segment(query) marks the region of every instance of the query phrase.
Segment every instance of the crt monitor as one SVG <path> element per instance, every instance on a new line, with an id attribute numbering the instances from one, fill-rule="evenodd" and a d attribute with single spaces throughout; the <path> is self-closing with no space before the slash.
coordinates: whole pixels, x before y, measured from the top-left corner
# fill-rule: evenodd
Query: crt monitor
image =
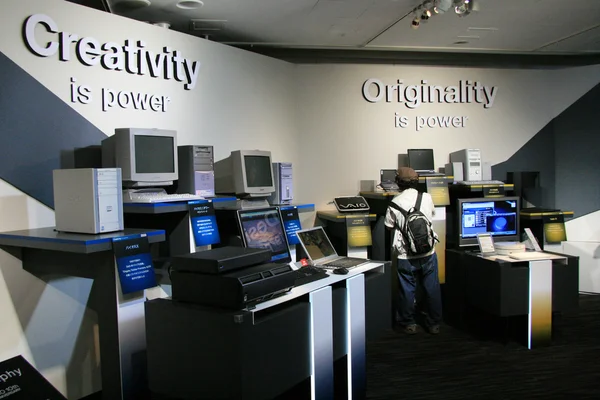
<path id="1" fill-rule="evenodd" d="M 222 160 L 218 161 L 214 164 L 215 182 L 215 192 L 221 194 L 234 194 L 239 197 L 269 197 L 275 190 L 272 168 L 271 155 L 270 151 L 254 150 L 237 150 L 231 152 L 230 156 Z"/>
<path id="2" fill-rule="evenodd" d="M 271 262 L 286 263 L 291 262 L 291 256 L 281 216 L 278 207 L 268 207 L 270 208 L 258 209 L 238 210 L 237 213 L 243 243 L 245 247 L 267 249 L 272 252 Z"/>
<path id="3" fill-rule="evenodd" d="M 102 141 L 102 165 L 106 168 L 121 168 L 123 187 L 144 187 L 171 186 L 178 176 L 177 138 L 176 131 L 171 130 L 132 128 L 117 128 L 114 135 Z"/>
<path id="4" fill-rule="evenodd" d="M 408 149 L 407 151 L 409 167 L 417 171 L 431 171 L 435 170 L 434 162 L 433 149 Z"/>
<path id="5" fill-rule="evenodd" d="M 519 241 L 519 216 L 520 204 L 519 197 L 499 197 L 497 198 L 467 198 L 458 200 L 459 234 L 459 246 L 477 245 L 477 234 L 482 233 L 490 233 L 493 237 L 495 241 Z"/>

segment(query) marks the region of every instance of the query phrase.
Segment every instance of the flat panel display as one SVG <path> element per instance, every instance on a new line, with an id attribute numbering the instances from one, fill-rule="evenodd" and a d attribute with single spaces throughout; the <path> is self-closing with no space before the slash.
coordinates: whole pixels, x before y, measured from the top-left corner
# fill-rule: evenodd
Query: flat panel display
<path id="1" fill-rule="evenodd" d="M 175 172 L 175 161 L 174 157 L 175 153 L 173 137 L 161 136 L 134 135 L 135 157 L 135 173 L 171 173 Z"/>
<path id="2" fill-rule="evenodd" d="M 460 235 L 460 241 L 462 245 L 477 243 L 477 234 L 488 233 L 494 237 L 494 240 L 518 240 L 519 224 L 519 202 L 517 197 L 506 197 L 502 198 L 462 199 L 459 201 Z"/>
<path id="3" fill-rule="evenodd" d="M 394 169 L 384 169 L 380 170 L 380 182 L 389 182 L 394 183 L 395 181 L 397 171 Z"/>
<path id="4" fill-rule="evenodd" d="M 308 256 L 313 262 L 330 256 L 337 255 L 337 253 L 328 238 L 322 227 L 318 227 L 311 229 L 297 232 L 297 235 L 302 245 Z"/>
<path id="5" fill-rule="evenodd" d="M 409 165 L 409 167 L 417 171 L 427 171 L 435 169 L 434 160 L 433 149 L 409 149 L 407 150 Z"/>
<path id="6" fill-rule="evenodd" d="M 272 167 L 270 157 L 265 156 L 245 155 L 244 158 L 244 164 L 246 175 L 246 183 L 248 187 L 262 187 L 273 186 L 272 173 Z"/>
<path id="7" fill-rule="evenodd" d="M 238 210 L 238 217 L 244 245 L 249 248 L 269 249 L 272 253 L 271 262 L 285 263 L 291 261 L 291 256 L 285 232 L 280 214 L 277 207 L 249 210 Z"/>

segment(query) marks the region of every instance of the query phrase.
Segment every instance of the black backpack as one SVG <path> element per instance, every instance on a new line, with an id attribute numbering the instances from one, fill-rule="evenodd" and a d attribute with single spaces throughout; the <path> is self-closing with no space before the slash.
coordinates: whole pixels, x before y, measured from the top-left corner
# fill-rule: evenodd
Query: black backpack
<path id="1" fill-rule="evenodd" d="M 428 218 L 420 211 L 422 196 L 419 192 L 415 206 L 408 211 L 404 210 L 403 208 L 392 202 L 389 203 L 389 206 L 401 212 L 404 217 L 404 227 L 398 226 L 399 230 L 403 236 L 407 249 L 408 255 L 416 256 L 428 253 L 433 250 L 437 239 L 433 231 L 432 225 Z"/>

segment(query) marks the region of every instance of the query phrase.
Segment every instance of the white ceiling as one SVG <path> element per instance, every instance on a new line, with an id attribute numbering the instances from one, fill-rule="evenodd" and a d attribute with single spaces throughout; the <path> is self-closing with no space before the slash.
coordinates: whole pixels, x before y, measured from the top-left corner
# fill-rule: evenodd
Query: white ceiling
<path id="1" fill-rule="evenodd" d="M 178 0 L 149 0 L 151 5 L 137 9 L 124 8 L 124 3 L 138 0 L 106 0 L 113 13 L 148 22 L 168 22 L 174 30 L 230 44 L 301 48 L 330 48 L 382 50 L 485 52 L 583 54 L 600 53 L 600 0 L 479 0 L 480 11 L 461 18 L 451 11 L 435 16 L 415 30 L 410 27 L 413 16 L 411 12 L 420 2 L 416 0 L 203 0 L 203 6 L 194 10 L 184 10 L 176 7 Z M 193 26 L 209 28 L 193 30 Z"/>

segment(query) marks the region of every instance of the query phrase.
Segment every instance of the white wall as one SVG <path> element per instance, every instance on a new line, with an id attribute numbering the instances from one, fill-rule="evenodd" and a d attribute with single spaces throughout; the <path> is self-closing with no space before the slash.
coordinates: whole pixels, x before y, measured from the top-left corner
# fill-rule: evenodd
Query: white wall
<path id="1" fill-rule="evenodd" d="M 61 0 L 10 0 L 2 2 L 0 13 L 0 50 L 22 68 L 107 135 L 111 135 L 116 127 L 144 127 L 173 129 L 177 131 L 179 144 L 205 144 L 214 146 L 216 160 L 226 157 L 234 149 L 266 149 L 272 152 L 273 160 L 297 163 L 297 136 L 293 117 L 295 113 L 293 66 L 287 63 L 157 27 L 71 4 Z M 20 260 L 0 250 L 0 309 L 4 320 L 0 327 L 0 360 L 22 354 L 48 378 L 52 384 L 71 399 L 78 399 L 100 389 L 99 373 L 95 331 L 96 315 L 85 307 L 91 287 L 91 280 L 59 277 L 45 282 L 22 270 Z M 179 51 L 183 57 L 201 63 L 197 86 L 192 90 L 184 91 L 183 82 L 133 75 L 123 71 L 108 71 L 99 66 L 85 66 L 74 57 L 66 63 L 56 57 L 38 57 L 27 49 L 21 36 L 23 22 L 31 14 L 45 14 L 56 22 L 59 30 L 95 38 L 101 43 L 114 42 L 122 46 L 126 39 L 146 41 L 146 49 L 159 53 L 165 45 Z M 0 180 L 0 231 L 35 228 L 54 225 L 53 211 Z M 101 92 L 103 88 L 169 96 L 172 100 L 166 113 L 130 109 L 114 109 L 102 112 Z M 89 104 L 73 103 L 70 96 L 71 78 L 76 78 L 77 84 L 89 86 L 93 97 Z M 55 38 L 39 26 L 35 35 L 41 41 Z"/>
<path id="2" fill-rule="evenodd" d="M 495 164 L 506 160 L 550 121 L 600 81 L 600 66 L 552 70 L 522 70 L 455 68 L 387 65 L 301 65 L 296 67 L 298 87 L 298 125 L 301 153 L 307 155 L 295 171 L 300 186 L 296 191 L 300 201 L 316 203 L 318 209 L 333 207 L 327 204 L 336 196 L 357 194 L 360 179 L 379 179 L 379 169 L 398 167 L 398 153 L 406 153 L 407 148 L 434 148 L 436 167 L 443 167 L 448 160 L 448 153 L 462 148 L 480 148 L 485 161 Z M 362 97 L 362 85 L 369 78 L 379 79 L 385 84 L 394 84 L 399 78 L 407 85 L 418 85 L 424 78 L 431 84 L 444 86 L 457 85 L 459 80 L 480 81 L 483 85 L 499 87 L 494 105 L 486 110 L 481 104 L 424 104 L 412 110 L 396 102 L 369 103 Z M 465 128 L 427 128 L 417 132 L 414 121 L 419 116 L 468 116 Z M 396 128 L 394 122 L 395 113 L 408 117 L 410 127 Z"/>

